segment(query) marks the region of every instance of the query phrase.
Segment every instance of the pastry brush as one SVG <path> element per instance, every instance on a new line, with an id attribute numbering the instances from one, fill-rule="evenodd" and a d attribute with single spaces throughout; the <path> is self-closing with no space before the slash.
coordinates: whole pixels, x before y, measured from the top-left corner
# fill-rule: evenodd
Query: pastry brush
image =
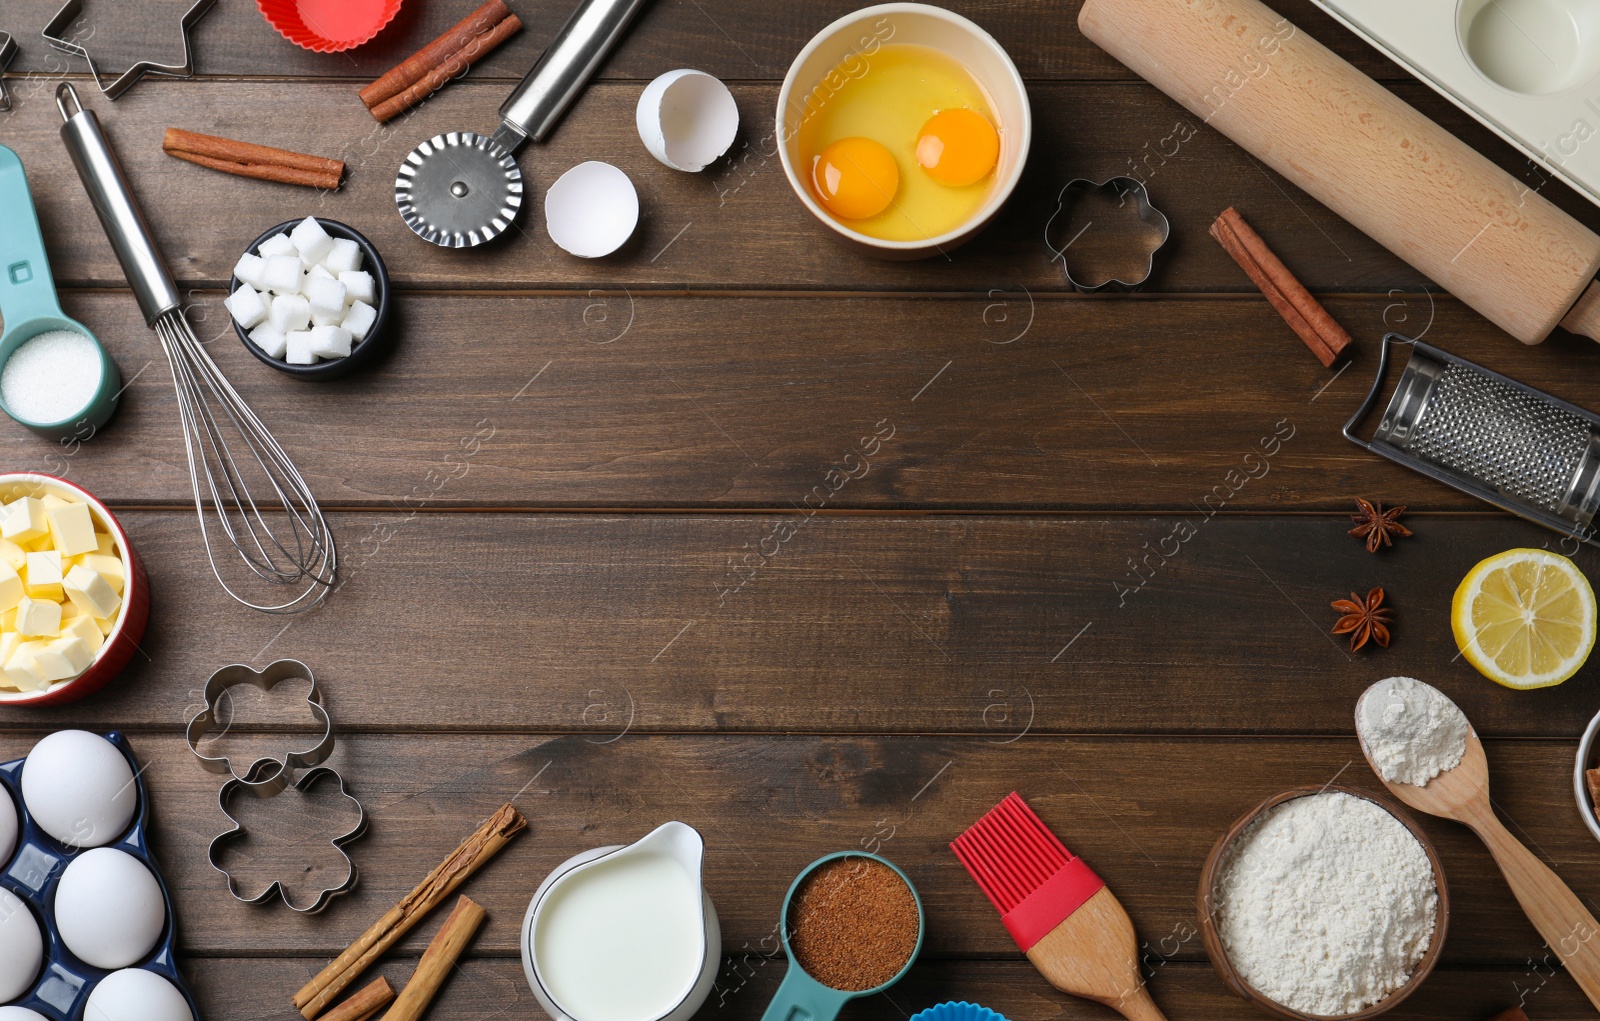
<path id="1" fill-rule="evenodd" d="M 949 846 L 997 910 L 1012 937 L 1043 976 L 1058 990 L 1105 1004 L 1132 1021 L 1166 1021 L 1150 997 L 1140 972 L 1137 942 L 1130 918 L 1112 893 L 1081 858 L 1074 857 L 1014 791 Z"/>

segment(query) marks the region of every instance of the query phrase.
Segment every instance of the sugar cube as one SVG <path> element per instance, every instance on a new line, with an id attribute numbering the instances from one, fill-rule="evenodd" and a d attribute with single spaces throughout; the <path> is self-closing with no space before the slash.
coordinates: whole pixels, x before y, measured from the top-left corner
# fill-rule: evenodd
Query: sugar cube
<path id="1" fill-rule="evenodd" d="M 347 300 L 353 301 L 358 300 L 371 304 L 375 304 L 375 286 L 373 278 L 370 273 L 363 271 L 341 271 L 337 278 L 345 285 Z"/>
<path id="2" fill-rule="evenodd" d="M 339 326 L 343 317 L 343 311 L 332 313 L 320 310 L 312 312 L 311 327 Z"/>
<path id="3" fill-rule="evenodd" d="M 286 350 L 287 342 L 287 334 L 270 323 L 263 323 L 248 334 L 249 339 L 260 350 L 270 358 L 282 359 Z"/>
<path id="4" fill-rule="evenodd" d="M 266 319 L 268 309 L 266 303 L 255 289 L 247 283 L 241 283 L 235 292 L 223 302 L 234 319 L 242 328 L 251 329 Z"/>
<path id="5" fill-rule="evenodd" d="M 313 316 L 320 312 L 325 316 L 335 317 L 335 322 L 342 317 L 346 301 L 346 290 L 344 284 L 333 278 L 312 277 L 307 281 L 305 294 L 309 302 Z"/>
<path id="6" fill-rule="evenodd" d="M 340 325 L 347 330 L 358 340 L 364 340 L 375 322 L 376 318 L 376 310 L 370 305 L 363 301 L 358 300 L 353 303 Z"/>
<path id="7" fill-rule="evenodd" d="M 24 597 L 17 606 L 16 629 L 19 634 L 30 637 L 54 637 L 59 634 L 62 610 L 60 603 L 48 600 L 40 600 Z M 109 585 L 105 589 L 109 594 Z M 105 585 L 102 578 L 100 584 Z"/>
<path id="8" fill-rule="evenodd" d="M 301 295 L 278 295 L 273 299 L 269 313 L 269 322 L 278 331 L 285 334 L 298 330 L 303 330 L 309 325 L 311 312 L 308 300 Z"/>
<path id="9" fill-rule="evenodd" d="M 309 216 L 293 228 L 290 234 L 290 238 L 302 259 L 310 266 L 323 261 L 328 254 L 335 241 L 328 235 L 314 217 Z"/>
<path id="10" fill-rule="evenodd" d="M 362 261 L 362 253 L 357 242 L 351 239 L 340 238 L 332 240 L 330 249 L 323 261 L 327 268 L 335 273 L 358 270 Z"/>
<path id="11" fill-rule="evenodd" d="M 48 524 L 41 501 L 31 497 L 22 497 L 4 506 L 4 521 L 0 528 L 0 535 L 14 542 L 24 544 L 48 535 Z"/>
<path id="12" fill-rule="evenodd" d="M 233 270 L 233 276 L 242 282 L 250 285 L 259 290 L 265 290 L 266 286 L 262 278 L 265 268 L 265 258 L 247 252 L 242 255 Z"/>
<path id="13" fill-rule="evenodd" d="M 287 336 L 287 347 L 285 360 L 290 364 L 297 365 L 314 365 L 317 359 L 311 348 L 311 332 L 307 330 L 291 331 Z"/>
<path id="14" fill-rule="evenodd" d="M 97 542 L 91 513 L 87 504 L 75 503 L 47 510 L 46 515 L 51 531 L 55 548 L 64 557 L 97 551 Z"/>
<path id="15" fill-rule="evenodd" d="M 63 587 L 63 564 L 61 555 L 58 551 L 28 552 L 24 576 L 26 596 L 33 599 L 46 599 L 59 602 L 64 598 Z"/>
<path id="16" fill-rule="evenodd" d="M 15 608 L 26 595 L 24 584 L 20 575 L 8 564 L 0 564 L 0 606 L 7 610 Z"/>
<path id="17" fill-rule="evenodd" d="M 120 598 L 102 576 L 91 568 L 80 565 L 73 567 L 67 574 L 64 584 L 65 593 L 80 609 L 94 617 L 109 619 L 114 615 L 121 602 Z M 18 610 L 18 630 L 26 634 L 21 625 L 22 605 L 28 605 L 26 599 Z M 59 605 L 56 606 L 58 616 L 57 623 L 59 627 Z"/>
<path id="18" fill-rule="evenodd" d="M 340 326 L 315 326 L 310 332 L 310 351 L 316 356 L 328 359 L 341 358 L 349 355 L 353 338 L 351 333 Z"/>
<path id="19" fill-rule="evenodd" d="M 313 277 L 320 277 L 330 279 L 337 279 L 334 273 L 330 272 L 325 265 L 320 263 L 311 267 L 307 272 L 308 278 Z"/>
<path id="20" fill-rule="evenodd" d="M 272 255 L 267 258 L 262 278 L 268 289 L 280 295 L 295 294 L 300 291 L 302 279 L 302 264 L 300 258 L 294 255 Z"/>
<path id="21" fill-rule="evenodd" d="M 264 259 L 274 255 L 297 255 L 297 249 L 287 233 L 279 233 L 261 243 L 258 249 L 259 255 Z"/>

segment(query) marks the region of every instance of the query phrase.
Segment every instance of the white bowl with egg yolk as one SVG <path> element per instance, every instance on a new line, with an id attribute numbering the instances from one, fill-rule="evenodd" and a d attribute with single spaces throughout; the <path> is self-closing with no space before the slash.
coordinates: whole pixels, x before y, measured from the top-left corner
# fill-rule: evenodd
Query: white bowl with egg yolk
<path id="1" fill-rule="evenodd" d="M 942 8 L 916 3 L 888 3 L 864 8 L 838 19 L 813 37 L 792 62 L 779 93 L 774 136 L 785 173 L 797 197 L 816 218 L 837 233 L 850 246 L 883 259 L 912 260 L 943 254 L 973 238 L 994 218 L 1019 183 L 1031 144 L 1032 118 L 1024 81 L 1007 53 L 991 35 L 971 20 Z M 809 113 L 814 91 L 821 87 L 826 91 L 828 77 L 845 62 L 867 60 L 883 44 L 909 44 L 937 50 L 961 64 L 985 92 L 999 129 L 1001 145 L 993 182 L 986 200 L 971 217 L 950 231 L 920 240 L 885 240 L 853 229 L 822 208 L 807 182 L 809 172 L 799 150 L 800 127 Z"/>

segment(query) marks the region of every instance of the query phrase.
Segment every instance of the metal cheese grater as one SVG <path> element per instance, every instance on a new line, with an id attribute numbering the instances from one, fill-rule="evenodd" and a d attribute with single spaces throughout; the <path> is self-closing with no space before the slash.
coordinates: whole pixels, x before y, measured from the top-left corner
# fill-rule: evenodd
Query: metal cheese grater
<path id="1" fill-rule="evenodd" d="M 1344 428 L 1344 436 L 1358 445 L 1532 521 L 1598 546 L 1594 518 L 1600 507 L 1600 417 L 1425 343 L 1392 333 L 1384 337 L 1376 381 L 1364 402 Z M 1412 353 L 1372 439 L 1364 440 L 1353 431 L 1376 402 L 1387 375 L 1392 347 L 1409 344 Z"/>

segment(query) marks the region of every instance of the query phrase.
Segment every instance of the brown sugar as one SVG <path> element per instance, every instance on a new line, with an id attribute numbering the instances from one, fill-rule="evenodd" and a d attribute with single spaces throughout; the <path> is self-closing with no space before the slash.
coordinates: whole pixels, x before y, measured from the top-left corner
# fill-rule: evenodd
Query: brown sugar
<path id="1" fill-rule="evenodd" d="M 789 944 L 800 967 L 824 985 L 844 991 L 860 991 L 878 987 L 894 978 L 912 957 L 920 932 L 920 916 L 914 896 L 906 882 L 892 869 L 878 861 L 860 856 L 832 860 L 813 871 L 792 899 L 789 920 Z"/>

